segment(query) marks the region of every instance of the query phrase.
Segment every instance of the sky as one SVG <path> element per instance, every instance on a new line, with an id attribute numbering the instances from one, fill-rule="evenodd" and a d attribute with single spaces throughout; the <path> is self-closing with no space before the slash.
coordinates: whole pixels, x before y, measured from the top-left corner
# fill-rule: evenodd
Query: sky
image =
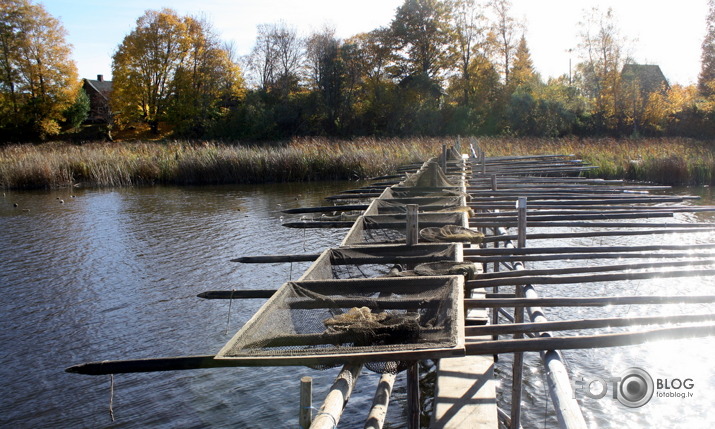
<path id="1" fill-rule="evenodd" d="M 100 73 L 111 80 L 111 57 L 125 36 L 135 27 L 137 19 L 148 9 L 158 10 L 168 5 L 182 15 L 202 15 L 208 18 L 223 40 L 234 42 L 239 55 L 248 55 L 255 41 L 257 25 L 283 21 L 307 35 L 328 25 L 336 30 L 337 37 L 345 38 L 390 24 L 397 8 L 405 0 L 363 0 L 352 2 L 341 0 L 122 0 L 115 1 L 95 0 L 40 0 L 50 14 L 59 19 L 68 32 L 67 41 L 73 45 L 73 55 L 81 77 L 94 78 Z M 535 67 L 544 79 L 569 73 L 569 59 L 574 66 L 579 60 L 577 53 L 579 24 L 586 11 L 597 5 L 602 10 L 612 7 L 622 35 L 628 40 L 628 54 L 639 64 L 659 64 L 670 84 L 696 84 L 700 66 L 701 45 L 705 35 L 705 19 L 707 12 L 707 0 L 681 0 L 676 3 L 645 0 L 512 0 L 512 16 L 526 24 L 525 34 Z"/>

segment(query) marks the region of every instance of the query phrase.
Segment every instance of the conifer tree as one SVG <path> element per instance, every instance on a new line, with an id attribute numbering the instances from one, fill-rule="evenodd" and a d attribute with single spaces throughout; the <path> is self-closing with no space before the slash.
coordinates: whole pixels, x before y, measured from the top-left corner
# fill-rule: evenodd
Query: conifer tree
<path id="1" fill-rule="evenodd" d="M 698 86 L 699 92 L 704 96 L 708 97 L 715 94 L 715 0 L 709 0 L 708 5 L 709 11 L 706 20 L 706 35 L 702 44 L 701 65 L 701 71 L 699 75 Z"/>

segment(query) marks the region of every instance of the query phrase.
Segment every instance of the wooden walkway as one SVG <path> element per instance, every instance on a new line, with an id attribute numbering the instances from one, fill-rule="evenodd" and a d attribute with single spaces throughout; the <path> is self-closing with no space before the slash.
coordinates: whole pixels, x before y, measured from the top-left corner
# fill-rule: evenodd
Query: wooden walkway
<path id="1" fill-rule="evenodd" d="M 580 177 L 582 173 L 594 168 L 569 155 L 545 155 L 514 157 L 487 157 L 473 141 L 466 160 L 459 149 L 443 147 L 442 155 L 430 161 L 404 167 L 396 174 L 375 179 L 372 185 L 328 197 L 333 205 L 286 209 L 286 214 L 311 215 L 315 218 L 284 222 L 284 226 L 296 228 L 346 228 L 346 235 L 340 246 L 320 254 L 244 256 L 233 261 L 244 263 L 314 262 L 298 281 L 285 284 L 276 290 L 248 291 L 207 291 L 198 296 L 208 299 L 270 298 L 262 308 L 217 355 L 87 363 L 67 369 L 72 373 L 101 374 L 241 366 L 298 365 L 343 365 L 317 414 L 311 413 L 312 396 L 308 379 L 303 382 L 300 426 L 317 429 L 337 427 L 361 372 L 368 368 L 385 372 L 376 387 L 374 402 L 366 414 L 365 428 L 383 428 L 397 371 L 405 369 L 408 390 L 407 421 L 409 428 L 420 428 L 421 410 L 419 360 L 437 361 L 432 414 L 428 419 L 430 428 L 496 428 L 501 424 L 513 428 L 521 427 L 523 352 L 540 351 L 555 412 L 562 428 L 586 428 L 586 422 L 573 394 L 560 349 L 628 346 L 656 339 L 715 335 L 715 314 L 693 314 L 664 317 L 617 318 L 549 321 L 541 307 L 624 305 L 715 302 L 715 295 L 682 297 L 676 291 L 666 296 L 571 297 L 540 298 L 537 288 L 553 284 L 586 285 L 597 282 L 715 275 L 715 244 L 653 244 L 648 246 L 538 247 L 540 240 L 567 238 L 653 236 L 715 231 L 713 223 L 673 223 L 673 213 L 715 211 L 715 207 L 687 205 L 692 197 L 661 194 L 668 187 Z M 300 331 L 297 325 L 250 344 L 276 344 L 300 347 L 287 354 L 261 355 L 244 348 L 245 338 L 254 336 L 277 307 L 319 310 L 332 302 L 340 312 L 366 305 L 376 311 L 430 311 L 439 300 L 425 296 L 404 299 L 397 296 L 407 283 L 430 290 L 444 283 L 459 298 L 452 303 L 445 327 L 457 333 L 455 340 L 424 347 L 417 342 L 371 350 L 339 343 L 335 333 Z M 498 409 L 493 357 L 501 353 L 514 354 L 509 410 Z M 696 324 L 607 334 L 559 336 L 558 331 L 616 326 L 635 327 L 668 323 Z M 530 268 L 536 261 L 587 260 L 642 260 L 547 270 Z M 373 298 L 329 294 L 347 288 L 373 291 Z M 291 287 L 309 291 L 290 296 Z M 323 299 L 310 300 L 319 291 Z M 316 345 L 330 349 L 323 353 Z"/>

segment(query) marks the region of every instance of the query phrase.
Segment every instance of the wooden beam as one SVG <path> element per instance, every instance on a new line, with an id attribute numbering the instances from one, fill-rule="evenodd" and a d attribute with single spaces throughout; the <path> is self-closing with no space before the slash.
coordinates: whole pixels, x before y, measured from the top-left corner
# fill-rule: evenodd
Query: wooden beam
<path id="1" fill-rule="evenodd" d="M 552 350 L 583 349 L 636 345 L 658 340 L 681 339 L 711 336 L 715 335 L 715 325 L 707 325 L 703 326 L 696 326 L 654 329 L 648 331 L 594 335 L 574 337 L 541 337 L 511 340 L 467 342 L 465 347 L 468 355 L 479 355 Z"/>
<path id="2" fill-rule="evenodd" d="M 510 335 L 516 333 L 531 333 L 552 331 L 590 329 L 660 324 L 691 323 L 715 320 L 715 314 L 689 314 L 687 315 L 649 316 L 604 318 L 572 320 L 532 323 L 518 323 L 494 325 L 472 326 L 465 327 L 465 337 L 471 337 L 490 335 Z"/>
<path id="3" fill-rule="evenodd" d="M 598 307 L 616 305 L 674 304 L 682 304 L 711 303 L 715 302 L 715 295 L 684 296 L 656 295 L 651 296 L 627 296 L 605 297 L 564 297 L 530 298 L 480 299 L 464 298 L 466 308 L 488 308 L 511 307 L 517 306 L 526 307 L 544 306 L 555 307 Z"/>

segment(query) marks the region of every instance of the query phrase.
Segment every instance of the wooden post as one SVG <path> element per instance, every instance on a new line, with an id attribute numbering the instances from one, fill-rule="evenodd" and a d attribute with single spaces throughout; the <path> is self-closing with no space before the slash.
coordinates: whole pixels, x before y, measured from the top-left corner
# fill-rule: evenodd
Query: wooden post
<path id="1" fill-rule="evenodd" d="M 496 174 L 493 174 L 490 176 L 491 180 L 491 185 L 492 191 L 497 191 L 498 189 L 497 182 L 497 178 Z"/>
<path id="2" fill-rule="evenodd" d="M 527 221 L 526 217 L 527 205 L 527 197 L 519 197 L 516 204 L 518 225 L 518 247 L 521 248 L 525 247 L 526 243 L 526 229 Z"/>
<path id="3" fill-rule="evenodd" d="M 345 365 L 334 382 L 323 404 L 314 419 L 310 427 L 312 429 L 333 429 L 337 426 L 344 408 L 352 392 L 363 365 Z"/>
<path id="4" fill-rule="evenodd" d="M 485 152 L 481 151 L 480 152 L 480 156 L 481 170 L 482 174 L 486 174 L 486 159 Z"/>
<path id="5" fill-rule="evenodd" d="M 447 145 L 443 143 L 442 148 L 442 154 L 440 159 L 441 163 L 441 167 L 445 176 L 447 173 Z"/>
<path id="6" fill-rule="evenodd" d="M 407 378 L 407 421 L 409 429 L 420 429 L 420 401 L 419 378 L 419 362 L 414 362 L 408 367 L 406 372 Z"/>
<path id="7" fill-rule="evenodd" d="M 457 152 L 461 154 L 461 137 L 458 135 L 456 139 L 455 148 Z"/>
<path id="8" fill-rule="evenodd" d="M 418 221 L 418 211 L 419 205 L 415 204 L 409 204 L 405 206 L 407 210 L 406 225 L 406 243 L 409 247 L 418 243 L 419 228 Z"/>
<path id="9" fill-rule="evenodd" d="M 312 377 L 308 376 L 301 377 L 300 386 L 300 400 L 299 423 L 300 429 L 309 429 L 312 423 Z"/>

